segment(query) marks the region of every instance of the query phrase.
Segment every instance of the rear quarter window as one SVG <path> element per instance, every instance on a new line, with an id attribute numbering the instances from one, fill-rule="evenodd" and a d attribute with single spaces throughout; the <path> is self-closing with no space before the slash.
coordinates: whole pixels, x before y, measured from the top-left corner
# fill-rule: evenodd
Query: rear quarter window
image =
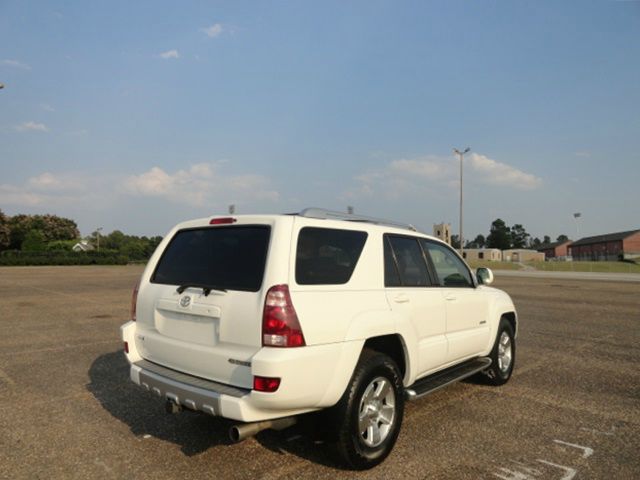
<path id="1" fill-rule="evenodd" d="M 301 285 L 329 285 L 346 284 L 350 279 L 359 259 L 367 238 L 367 232 L 347 230 L 310 227 L 301 228 L 298 238 L 296 253 L 296 282 Z"/>
<path id="2" fill-rule="evenodd" d="M 174 285 L 194 285 L 245 291 L 257 291 L 261 288 L 265 267 L 270 235 L 270 226 L 253 226 L 211 227 L 183 230 L 176 233 L 162 255 L 151 279 L 151 283 Z"/>

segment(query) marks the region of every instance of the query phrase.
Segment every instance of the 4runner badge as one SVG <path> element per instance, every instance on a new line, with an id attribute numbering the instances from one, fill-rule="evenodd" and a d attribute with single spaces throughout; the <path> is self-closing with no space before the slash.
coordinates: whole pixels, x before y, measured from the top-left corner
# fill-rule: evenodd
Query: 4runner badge
<path id="1" fill-rule="evenodd" d="M 190 305 L 191 301 L 191 297 L 189 296 L 185 296 L 181 298 L 179 303 L 181 307 L 186 308 Z"/>

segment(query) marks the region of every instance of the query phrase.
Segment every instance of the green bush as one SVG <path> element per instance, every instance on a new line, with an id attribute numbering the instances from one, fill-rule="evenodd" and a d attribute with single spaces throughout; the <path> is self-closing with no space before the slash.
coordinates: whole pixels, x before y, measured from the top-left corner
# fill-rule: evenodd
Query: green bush
<path id="1" fill-rule="evenodd" d="M 102 250 L 99 252 L 77 252 L 61 250 L 36 252 L 26 252 L 15 250 L 8 250 L 0 253 L 0 265 L 5 266 L 51 265 L 126 265 L 129 261 L 129 257 L 112 250 Z"/>

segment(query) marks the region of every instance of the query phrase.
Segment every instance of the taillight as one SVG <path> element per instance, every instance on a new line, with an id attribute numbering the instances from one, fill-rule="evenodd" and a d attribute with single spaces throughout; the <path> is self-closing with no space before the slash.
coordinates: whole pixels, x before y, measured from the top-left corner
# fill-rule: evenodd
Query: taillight
<path id="1" fill-rule="evenodd" d="M 128 343 L 126 340 L 124 343 L 124 349 L 125 353 L 129 354 L 129 348 Z"/>
<path id="2" fill-rule="evenodd" d="M 215 218 L 211 220 L 210 220 L 209 224 L 211 225 L 230 224 L 234 223 L 238 220 L 237 219 L 232 217 L 222 217 L 218 218 Z"/>
<path id="3" fill-rule="evenodd" d="M 133 290 L 131 304 L 130 316 L 132 321 L 136 321 L 136 307 L 139 288 L 139 283 L 141 282 L 137 282 Z"/>
<path id="4" fill-rule="evenodd" d="M 288 285 L 277 285 L 270 288 L 267 293 L 265 300 L 262 330 L 262 346 L 283 347 L 294 347 L 305 346 L 305 341 L 296 312 L 291 300 Z"/>
<path id="5" fill-rule="evenodd" d="M 280 378 L 262 377 L 258 376 L 254 376 L 253 389 L 257 391 L 270 393 L 274 392 L 279 388 L 280 382 Z"/>

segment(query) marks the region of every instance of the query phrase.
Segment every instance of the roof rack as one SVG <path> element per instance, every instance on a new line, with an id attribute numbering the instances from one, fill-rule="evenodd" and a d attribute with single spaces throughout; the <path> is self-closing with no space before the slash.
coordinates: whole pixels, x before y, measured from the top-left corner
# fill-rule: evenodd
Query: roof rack
<path id="1" fill-rule="evenodd" d="M 321 219 L 340 220 L 356 222 L 369 223 L 411 230 L 412 231 L 418 231 L 413 225 L 377 218 L 334 211 L 318 208 L 307 208 L 298 213 L 299 216 L 310 218 Z"/>

